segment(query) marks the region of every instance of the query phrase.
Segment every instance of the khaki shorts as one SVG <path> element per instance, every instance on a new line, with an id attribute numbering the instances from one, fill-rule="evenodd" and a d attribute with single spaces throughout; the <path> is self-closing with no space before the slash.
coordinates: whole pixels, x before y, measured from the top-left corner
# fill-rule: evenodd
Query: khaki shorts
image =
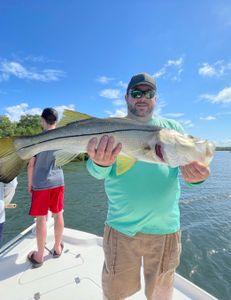
<path id="1" fill-rule="evenodd" d="M 168 287 L 173 285 L 174 275 L 176 267 L 179 266 L 181 249 L 180 232 L 162 235 L 154 234 L 148 234 L 138 233 L 132 237 L 128 236 L 117 231 L 106 225 L 104 229 L 104 235 L 103 244 L 105 259 L 102 276 L 102 284 L 104 296 L 107 300 L 118 300 L 129 296 L 140 290 L 141 286 L 140 279 L 140 273 L 141 265 L 143 265 L 145 285 L 145 294 L 147 299 L 151 299 L 155 287 Z"/>

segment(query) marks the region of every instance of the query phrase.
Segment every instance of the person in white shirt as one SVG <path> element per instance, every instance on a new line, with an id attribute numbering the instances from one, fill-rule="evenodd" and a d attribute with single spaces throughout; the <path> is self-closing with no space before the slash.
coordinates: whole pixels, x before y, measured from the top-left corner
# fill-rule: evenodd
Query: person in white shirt
<path id="1" fill-rule="evenodd" d="M 11 201 L 15 193 L 15 192 L 17 185 L 17 178 L 14 178 L 11 182 L 7 183 L 8 184 L 0 182 L 0 248 L 2 243 L 3 237 L 3 231 L 5 220 L 5 206 L 7 206 Z"/>

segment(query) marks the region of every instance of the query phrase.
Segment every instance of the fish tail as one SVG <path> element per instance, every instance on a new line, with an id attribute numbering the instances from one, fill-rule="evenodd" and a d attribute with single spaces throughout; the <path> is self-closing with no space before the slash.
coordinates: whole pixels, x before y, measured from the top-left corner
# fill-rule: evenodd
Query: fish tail
<path id="1" fill-rule="evenodd" d="M 0 182 L 8 183 L 9 182 L 13 180 L 20 172 L 22 168 L 26 165 L 26 161 L 22 160 L 18 155 L 16 150 L 14 144 L 15 137 L 8 137 L 6 138 L 0 138 Z"/>

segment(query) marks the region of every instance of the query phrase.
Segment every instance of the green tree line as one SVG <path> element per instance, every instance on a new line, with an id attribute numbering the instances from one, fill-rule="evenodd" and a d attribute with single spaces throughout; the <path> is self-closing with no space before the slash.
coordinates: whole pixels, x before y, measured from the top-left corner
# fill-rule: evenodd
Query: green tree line
<path id="1" fill-rule="evenodd" d="M 216 149 L 216 151 L 231 151 L 231 147 L 223 147 L 217 146 Z"/>
<path id="2" fill-rule="evenodd" d="M 40 119 L 40 115 L 31 115 L 27 114 L 29 115 L 23 115 L 18 122 L 14 121 L 13 122 L 6 116 L 0 116 L 0 137 L 18 136 L 33 135 L 40 133 L 42 130 Z"/>

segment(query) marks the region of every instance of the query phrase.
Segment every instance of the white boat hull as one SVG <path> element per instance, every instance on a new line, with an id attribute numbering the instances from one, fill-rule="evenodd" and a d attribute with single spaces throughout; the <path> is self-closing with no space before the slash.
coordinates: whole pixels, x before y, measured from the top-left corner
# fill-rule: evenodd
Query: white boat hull
<path id="1" fill-rule="evenodd" d="M 27 258 L 27 254 L 32 250 L 36 249 L 36 241 L 33 226 L 28 229 L 17 237 L 0 250 L 0 262 L 1 270 L 0 274 L 1 288 L 1 298 L 5 300 L 30 300 L 34 299 L 51 300 L 70 300 L 74 299 L 83 300 L 102 300 L 101 275 L 103 261 L 102 238 L 98 236 L 84 232 L 71 229 L 65 228 L 63 237 L 64 247 L 63 253 L 60 258 L 54 259 L 48 250 L 52 250 L 53 244 L 53 229 L 51 225 L 48 230 L 45 258 L 43 266 L 33 270 Z M 199 300 L 216 299 L 198 287 L 176 273 L 174 289 L 174 300 Z M 146 299 L 143 290 L 126 299 L 139 300 Z"/>

